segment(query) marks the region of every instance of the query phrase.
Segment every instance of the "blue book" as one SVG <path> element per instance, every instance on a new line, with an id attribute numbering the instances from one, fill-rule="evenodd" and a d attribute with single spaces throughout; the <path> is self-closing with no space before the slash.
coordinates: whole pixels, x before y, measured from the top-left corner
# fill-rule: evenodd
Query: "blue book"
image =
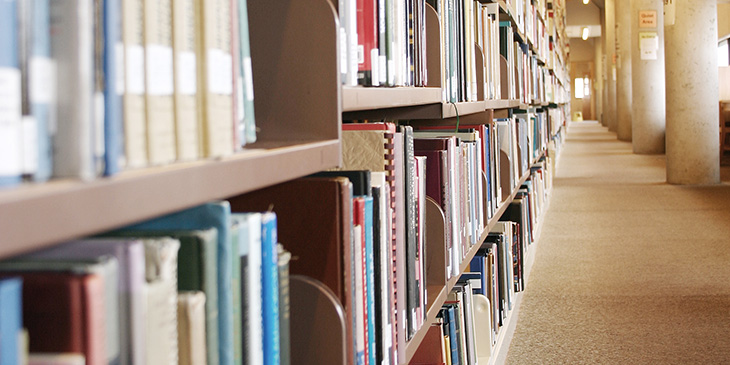
<path id="1" fill-rule="evenodd" d="M 120 168 L 120 160 L 123 154 L 122 109 L 122 95 L 118 81 L 123 81 L 118 78 L 120 70 L 124 66 L 116 61 L 122 56 L 118 51 L 122 49 L 122 18 L 121 0 L 105 0 L 103 4 L 104 20 L 103 19 L 104 42 L 103 67 L 104 73 L 104 106 L 105 110 L 104 119 L 104 142 L 105 146 L 103 175 L 109 176 L 118 172 Z"/>
<path id="2" fill-rule="evenodd" d="M 202 230 L 216 227 L 218 233 L 217 244 L 218 274 L 217 273 L 219 323 L 218 348 L 219 363 L 227 365 L 233 363 L 233 311 L 232 304 L 233 300 L 231 289 L 232 271 L 230 233 L 231 212 L 230 205 L 227 201 L 219 201 L 205 204 L 174 213 L 124 228 L 127 230 Z"/>
<path id="3" fill-rule="evenodd" d="M 279 303 L 278 264 L 276 214 L 272 212 L 262 214 L 262 295 L 264 347 L 264 365 L 278 365 L 280 362 L 279 323 Z"/>
<path id="4" fill-rule="evenodd" d="M 376 322 L 375 311 L 375 284 L 373 236 L 373 198 L 369 196 L 364 198 L 365 202 L 365 228 L 366 267 L 367 281 L 366 285 L 367 301 L 367 309 L 368 317 L 367 322 L 368 326 L 367 330 L 369 343 L 369 364 L 377 364 L 377 351 L 375 323 Z"/>
<path id="5" fill-rule="evenodd" d="M 22 107 L 23 119 L 24 161 L 23 173 L 31 176 L 34 181 L 45 181 L 49 179 L 52 173 L 52 163 L 51 126 L 55 124 L 53 112 L 54 98 L 53 90 L 47 86 L 55 78 L 53 62 L 51 58 L 50 29 L 50 17 L 49 0 L 30 0 L 19 3 L 20 23 L 19 28 L 21 33 L 20 40 L 23 44 L 20 57 L 23 75 L 22 82 L 23 103 Z"/>
<path id="6" fill-rule="evenodd" d="M 18 39 L 17 4 L 15 0 L 2 0 L 0 4 L 0 51 L 0 110 L 0 125 L 2 129 L 0 133 L 0 155 L 4 156 L 0 160 L 0 186 L 17 184 L 21 182 L 22 167 L 21 120 L 21 74 L 19 66 Z"/>
<path id="7" fill-rule="evenodd" d="M 453 306 L 447 306 L 446 309 L 446 321 L 448 322 L 450 342 L 450 346 L 452 365 L 459 365 L 459 340 L 458 338 L 459 334 L 457 330 L 455 307 Z"/>
<path id="8" fill-rule="evenodd" d="M 482 274 L 480 278 L 481 284 L 481 289 L 475 289 L 474 293 L 486 295 L 485 290 L 487 286 L 486 278 L 488 273 L 485 272 L 486 268 L 486 264 L 485 262 L 486 258 L 483 253 L 483 251 L 478 251 L 472 260 L 470 264 L 470 271 Z"/>
<path id="9" fill-rule="evenodd" d="M 0 279 L 0 365 L 14 365 L 20 363 L 19 342 L 20 332 L 22 328 L 22 279 L 18 278 L 11 278 L 7 279 Z"/>

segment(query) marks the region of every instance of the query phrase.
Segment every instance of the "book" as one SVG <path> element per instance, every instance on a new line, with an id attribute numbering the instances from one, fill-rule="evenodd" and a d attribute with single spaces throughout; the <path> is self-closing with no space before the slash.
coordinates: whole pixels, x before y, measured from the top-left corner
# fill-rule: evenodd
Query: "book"
<path id="1" fill-rule="evenodd" d="M 170 163 L 176 159 L 176 150 L 174 108 L 174 71 L 173 66 L 171 0 L 145 0 L 144 5 L 145 86 L 146 98 L 147 133 L 147 147 L 149 164 L 158 165 Z"/>
<path id="2" fill-rule="evenodd" d="M 121 170 L 124 158 L 123 101 L 122 101 L 124 86 L 123 42 L 122 37 L 122 0 L 104 0 L 103 5 L 103 74 L 104 112 L 103 135 L 104 166 L 103 175 L 108 176 L 113 175 Z"/>
<path id="3" fill-rule="evenodd" d="M 185 365 L 206 364 L 206 351 L 205 326 L 206 322 L 205 295 L 202 291 L 189 291 L 187 292 L 179 292 L 177 298 L 178 342 L 178 360 L 180 365 Z"/>
<path id="4" fill-rule="evenodd" d="M 367 314 L 367 298 L 365 258 L 366 254 L 365 243 L 364 221 L 365 209 L 364 197 L 353 197 L 353 226 L 355 281 L 355 287 L 354 291 L 355 299 L 355 325 L 357 353 L 357 364 L 366 364 L 369 360 L 369 342 L 367 330 L 368 315 Z"/>
<path id="5" fill-rule="evenodd" d="M 51 147 L 52 129 L 55 122 L 55 63 L 51 58 L 49 0 L 18 1 L 18 54 L 20 62 L 22 93 L 22 143 L 22 160 L 22 173 L 33 181 L 42 182 L 48 180 L 52 173 L 52 151 Z"/>
<path id="6" fill-rule="evenodd" d="M 86 363 L 85 357 L 81 354 L 73 354 L 69 353 L 63 354 L 46 354 L 37 353 L 33 354 L 29 354 L 28 361 L 27 365 L 85 365 Z"/>
<path id="7" fill-rule="evenodd" d="M 166 237 L 164 238 L 146 238 L 142 240 L 145 246 L 145 276 L 147 283 L 147 321 L 146 326 L 147 351 L 145 363 L 150 364 L 178 364 L 177 311 L 177 264 L 180 241 Z"/>
<path id="8" fill-rule="evenodd" d="M 376 0 L 357 0 L 357 43 L 358 63 L 357 80 L 359 85 L 370 86 L 379 86 L 379 65 L 377 17 L 377 9 Z"/>
<path id="9" fill-rule="evenodd" d="M 277 232 L 279 240 L 292 255 L 299 259 L 290 261 L 290 273 L 305 275 L 320 281 L 332 290 L 342 303 L 345 310 L 347 355 L 348 363 L 354 364 L 354 299 L 352 221 L 352 184 L 348 179 L 341 177 L 321 178 L 321 177 L 299 179 L 272 186 L 228 199 L 234 212 L 253 212 L 266 211 L 271 208 L 276 215 L 278 226 Z M 312 250 L 310 242 L 319 242 L 318 250 Z"/>
<path id="10" fill-rule="evenodd" d="M 232 324 L 233 332 L 232 336 L 233 354 L 233 365 L 243 365 L 243 350 L 242 346 L 243 342 L 242 309 L 242 296 L 241 273 L 240 246 L 246 244 L 247 236 L 243 236 L 245 232 L 239 221 L 234 221 L 231 217 L 230 224 L 231 256 L 231 265 L 232 273 L 230 290 L 232 299 Z"/>
<path id="11" fill-rule="evenodd" d="M 196 0 L 195 5 L 197 35 L 196 40 L 197 53 L 199 57 L 197 61 L 199 121 L 202 152 L 201 156 L 208 157 L 215 157 L 233 154 L 234 128 L 232 110 L 233 106 L 232 59 L 230 38 L 231 34 L 230 3 L 224 0 Z"/>
<path id="12" fill-rule="evenodd" d="M 146 166 L 148 162 L 147 124 L 145 90 L 145 59 L 144 36 L 144 0 L 122 0 L 122 38 L 124 46 L 124 79 L 123 110 L 124 148 L 127 168 L 137 168 Z"/>
<path id="13" fill-rule="evenodd" d="M 391 308 L 393 290 L 392 261 L 391 231 L 390 226 L 392 212 L 389 208 L 390 197 L 389 186 L 386 181 L 385 172 L 371 172 L 371 178 L 373 201 L 373 242 L 375 290 L 374 294 L 376 331 L 376 343 L 381 345 L 376 361 L 383 363 L 389 363 L 394 349 L 393 344 L 393 312 Z"/>
<path id="14" fill-rule="evenodd" d="M 429 326 L 424 337 L 409 364 L 416 365 L 445 365 L 446 362 L 443 345 L 443 337 L 442 324 L 436 323 Z"/>
<path id="15" fill-rule="evenodd" d="M 47 260 L 57 260 L 90 259 L 106 255 L 114 257 L 118 264 L 118 306 L 119 316 L 107 317 L 107 322 L 116 326 L 108 326 L 113 335 L 110 339 L 118 336 L 119 358 L 119 363 L 137 363 L 143 361 L 145 350 L 145 332 L 144 328 L 146 316 L 145 305 L 145 262 L 144 247 L 142 241 L 131 239 L 84 239 L 86 240 L 73 241 L 50 247 L 25 256 L 24 259 Z M 105 290 L 114 288 L 106 285 Z M 116 324 L 111 319 L 117 319 Z"/>
<path id="16" fill-rule="evenodd" d="M 21 80 L 21 72 L 19 62 L 18 47 L 17 0 L 0 2 L 0 48 L 4 50 L 0 55 L 0 152 L 4 157 L 0 162 L 0 186 L 17 184 L 21 182 L 21 178 L 23 166 L 22 125 Z"/>
<path id="17" fill-rule="evenodd" d="M 177 258 L 177 278 L 176 283 L 178 291 L 202 291 L 205 296 L 205 330 L 206 348 L 217 349 L 219 322 L 218 304 L 220 292 L 216 281 L 218 268 L 217 252 L 218 231 L 214 228 L 203 230 L 136 230 L 132 229 L 112 232 L 111 234 L 144 239 L 169 237 L 179 241 L 179 248 Z M 215 351 L 207 351 L 207 363 L 214 361 Z"/>
<path id="18" fill-rule="evenodd" d="M 0 279 L 0 363 L 5 364 L 17 364 L 21 363 L 20 342 L 21 330 L 23 326 L 22 286 L 23 282 L 21 278 L 10 278 Z"/>
<path id="19" fill-rule="evenodd" d="M 42 251 L 9 259 L 0 263 L 0 271 L 31 273 L 35 272 L 50 273 L 56 272 L 87 273 L 97 275 L 102 283 L 100 304 L 103 311 L 103 318 L 98 320 L 98 325 L 103 331 L 100 340 L 105 342 L 103 346 L 106 357 L 105 361 L 111 364 L 118 364 L 120 360 L 120 313 L 119 264 L 116 258 L 111 255 L 86 254 L 83 250 L 78 250 L 74 247 L 69 247 L 46 253 Z M 34 332 L 30 332 L 32 337 Z"/>
<path id="20" fill-rule="evenodd" d="M 71 5 L 66 1 L 54 0 L 50 2 L 51 22 L 51 54 L 57 63 L 57 102 L 58 108 L 56 132 L 53 141 L 53 173 L 55 177 L 78 178 L 91 181 L 97 174 L 95 139 L 95 113 L 94 78 L 94 8 L 91 0 L 75 0 Z"/>
<path id="21" fill-rule="evenodd" d="M 36 268 L 30 271 L 25 271 L 19 266 L 15 270 L 5 267 L 1 275 L 3 277 L 21 277 L 23 281 L 23 324 L 33 340 L 30 344 L 30 352 L 68 353 L 68 352 L 81 353 L 85 356 L 86 364 L 108 364 L 109 360 L 106 350 L 106 339 L 104 280 L 102 274 L 95 271 L 100 269 L 92 264 L 88 266 L 77 265 L 78 272 L 64 271 L 41 271 Z"/>
<path id="22" fill-rule="evenodd" d="M 230 289 L 232 276 L 231 261 L 231 246 L 229 233 L 231 209 L 229 203 L 225 201 L 217 201 L 204 204 L 126 227 L 121 230 L 136 231 L 177 230 L 203 230 L 215 228 L 218 234 L 216 247 L 218 268 L 217 276 L 218 298 L 218 352 L 209 350 L 209 363 L 214 364 L 219 363 L 231 363 L 233 354 L 232 338 L 233 334 L 232 319 L 232 294 Z M 219 360 L 214 360 L 217 355 Z M 208 300 L 212 300 L 209 296 Z"/>
<path id="23" fill-rule="evenodd" d="M 404 208 L 405 240 L 406 286 L 406 298 L 408 329 L 408 339 L 410 339 L 417 330 L 416 310 L 418 301 L 416 273 L 417 239 L 417 207 L 416 164 L 414 150 L 414 134 L 412 126 L 399 126 L 399 130 L 403 136 L 403 154 L 402 159 L 404 167 L 403 174 L 403 188 Z"/>
<path id="24" fill-rule="evenodd" d="M 287 365 L 291 364 L 290 318 L 291 306 L 290 298 L 289 263 L 291 259 L 291 253 L 285 250 L 281 244 L 277 244 L 278 261 L 279 305 L 279 322 L 280 344 L 280 365 Z"/>
<path id="25" fill-rule="evenodd" d="M 242 335 L 242 354 L 243 362 L 249 364 L 263 364 L 263 337 L 262 330 L 263 324 L 262 311 L 261 248 L 261 213 L 232 213 L 231 218 L 233 224 L 238 224 L 240 228 L 239 236 L 241 240 L 237 257 L 240 261 L 241 279 L 242 313 L 241 317 Z"/>
<path id="26" fill-rule="evenodd" d="M 254 143 L 257 139 L 257 134 L 255 117 L 253 77 L 250 49 L 249 30 L 247 0 L 238 0 L 238 20 L 239 24 L 238 28 L 239 34 L 238 34 L 240 58 L 240 68 L 241 80 L 237 83 L 240 87 L 239 93 L 241 102 L 240 114 L 242 112 L 243 128 L 238 131 L 242 134 L 239 138 L 242 143 Z"/>
<path id="27" fill-rule="evenodd" d="M 266 365 L 275 365 L 280 363 L 279 307 L 278 258 L 277 245 L 278 241 L 277 230 L 277 214 L 270 212 L 262 213 L 261 237 L 262 247 L 262 300 L 264 363 Z"/>
<path id="28" fill-rule="evenodd" d="M 196 40 L 195 0 L 172 0 L 172 31 L 174 94 L 174 113 L 177 160 L 182 161 L 196 160 L 200 155 L 197 95 L 198 91 L 197 78 L 197 67 Z"/>

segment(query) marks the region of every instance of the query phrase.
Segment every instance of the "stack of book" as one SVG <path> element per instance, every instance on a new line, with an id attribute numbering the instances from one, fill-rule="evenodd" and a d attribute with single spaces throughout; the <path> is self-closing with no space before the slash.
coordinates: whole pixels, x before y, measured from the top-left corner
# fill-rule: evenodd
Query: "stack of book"
<path id="1" fill-rule="evenodd" d="M 112 175 L 123 169 L 144 167 L 232 154 L 256 139 L 246 0 L 109 0 L 102 2 L 87 0 L 8 0 L 1 4 L 0 23 L 7 27 L 0 38 L 3 55 L 0 59 L 0 93 L 3 97 L 2 135 L 5 154 L 0 167 L 0 185 L 14 185 L 24 180 L 45 181 L 52 177 L 91 179 L 101 175 Z"/>

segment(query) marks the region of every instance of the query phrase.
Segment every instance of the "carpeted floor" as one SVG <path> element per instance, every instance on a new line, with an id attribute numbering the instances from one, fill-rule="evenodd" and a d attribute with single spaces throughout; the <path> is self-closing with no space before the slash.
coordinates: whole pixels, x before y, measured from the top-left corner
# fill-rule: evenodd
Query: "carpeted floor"
<path id="1" fill-rule="evenodd" d="M 507 357 L 507 364 L 730 364 L 730 189 L 728 168 L 723 170 L 724 182 L 721 186 L 692 187 L 668 185 L 665 181 L 665 156 L 633 155 L 630 143 L 617 141 L 615 135 L 596 122 L 579 122 L 570 127 L 555 179 L 550 208 L 546 215 L 533 268 L 522 301 L 515 332 Z"/>

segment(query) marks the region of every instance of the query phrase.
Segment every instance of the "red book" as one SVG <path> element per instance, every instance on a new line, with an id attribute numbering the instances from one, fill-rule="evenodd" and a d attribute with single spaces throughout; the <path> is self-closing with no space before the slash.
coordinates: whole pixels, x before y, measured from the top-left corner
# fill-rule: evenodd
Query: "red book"
<path id="1" fill-rule="evenodd" d="M 372 68 L 378 61 L 376 56 L 373 60 L 373 52 L 377 57 L 378 47 L 378 39 L 377 16 L 376 0 L 357 0 L 357 24 L 358 46 L 358 84 L 366 86 L 375 86 L 379 84 L 378 77 Z"/>
<path id="2" fill-rule="evenodd" d="M 58 272 L 3 272 L 2 276 L 18 276 L 23 278 L 23 325 L 28 329 L 30 353 L 76 353 L 83 354 L 88 365 L 107 365 L 106 344 L 106 333 L 103 277 L 96 274 L 81 274 Z"/>

